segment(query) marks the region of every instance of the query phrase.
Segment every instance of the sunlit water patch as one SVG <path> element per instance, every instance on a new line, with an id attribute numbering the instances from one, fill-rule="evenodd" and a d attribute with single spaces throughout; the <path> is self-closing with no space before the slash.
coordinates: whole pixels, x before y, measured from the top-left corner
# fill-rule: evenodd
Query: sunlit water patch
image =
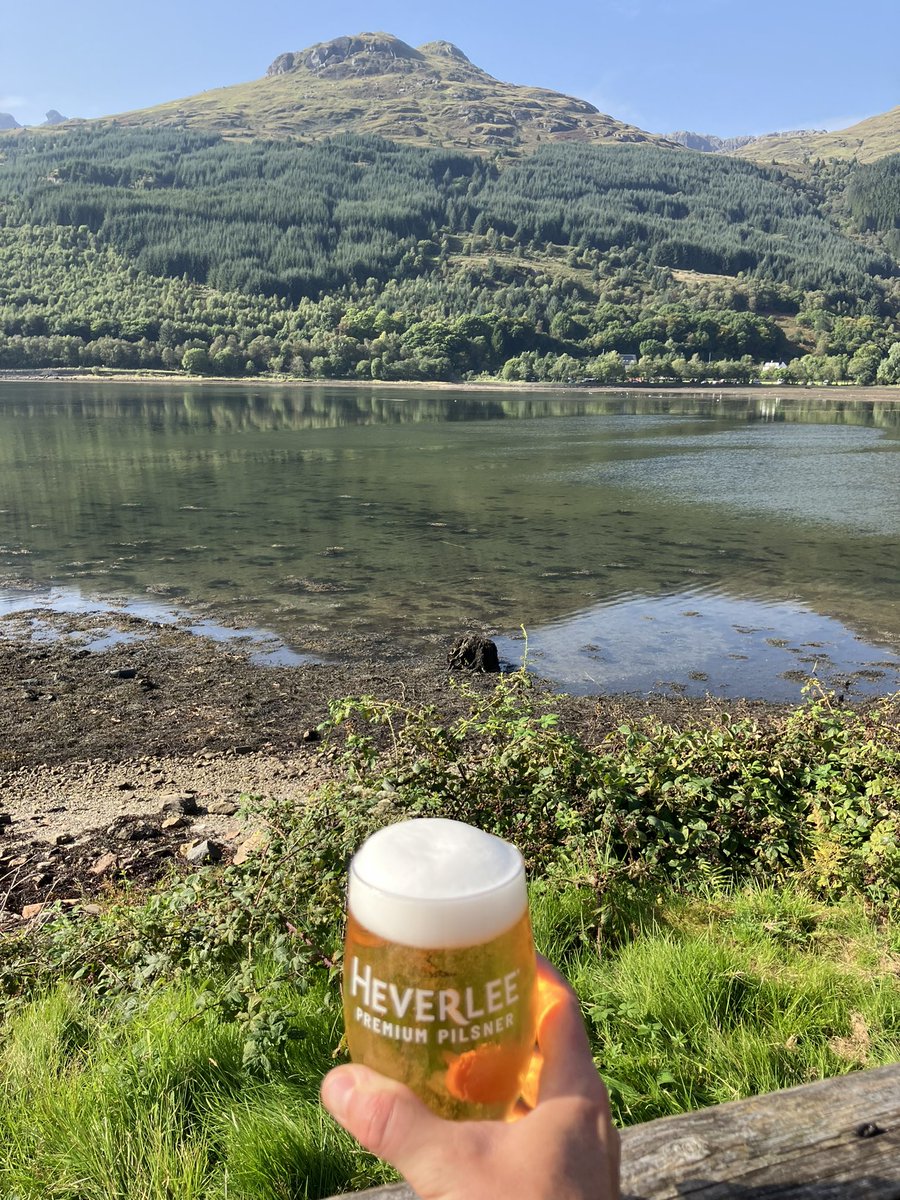
<path id="1" fill-rule="evenodd" d="M 577 694 L 667 692 L 681 695 L 761 698 L 773 701 L 797 701 L 811 682 L 853 697 L 900 690 L 900 656 L 885 647 L 871 644 L 839 622 L 800 606 L 735 599 L 690 591 L 664 597 L 629 596 L 602 604 L 526 633 L 527 637 L 502 638 L 497 646 L 507 663 L 518 666 L 525 659 L 532 670 Z"/>
<path id="2" fill-rule="evenodd" d="M 19 638 L 23 636 L 37 644 L 57 642 L 63 637 L 77 648 L 99 654 L 117 647 L 147 640 L 149 633 L 114 626 L 115 618 L 134 618 L 162 627 L 176 627 L 193 635 L 235 645 L 247 651 L 249 658 L 259 666 L 293 666 L 321 662 L 316 656 L 299 652 L 288 645 L 271 631 L 259 628 L 235 628 L 205 619 L 199 619 L 188 610 L 139 599 L 108 601 L 81 593 L 78 589 L 52 587 L 30 590 L 0 588 L 0 619 L 21 616 L 21 620 L 0 623 L 0 637 Z M 61 632 L 51 618 L 57 614 L 94 618 L 86 629 Z"/>
<path id="3" fill-rule="evenodd" d="M 665 496 L 670 503 L 703 503 L 742 512 L 775 515 L 781 519 L 839 526 L 865 535 L 897 537 L 900 530 L 900 480 L 895 443 L 876 429 L 819 426 L 815 428 L 778 424 L 677 436 L 631 439 L 631 457 L 612 462 L 598 462 L 558 478 L 593 487 L 600 485 L 632 488 Z M 832 491 L 834 503 L 823 504 L 823 493 Z"/>

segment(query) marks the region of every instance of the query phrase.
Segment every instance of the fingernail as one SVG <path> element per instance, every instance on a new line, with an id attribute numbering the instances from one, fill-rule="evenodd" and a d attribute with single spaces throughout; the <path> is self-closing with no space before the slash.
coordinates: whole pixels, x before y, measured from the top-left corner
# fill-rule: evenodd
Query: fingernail
<path id="1" fill-rule="evenodd" d="M 342 1069 L 331 1073 L 324 1079 L 321 1090 L 322 1100 L 328 1110 L 340 1121 L 349 1104 L 349 1100 L 355 1086 L 354 1079 L 350 1073 Z"/>

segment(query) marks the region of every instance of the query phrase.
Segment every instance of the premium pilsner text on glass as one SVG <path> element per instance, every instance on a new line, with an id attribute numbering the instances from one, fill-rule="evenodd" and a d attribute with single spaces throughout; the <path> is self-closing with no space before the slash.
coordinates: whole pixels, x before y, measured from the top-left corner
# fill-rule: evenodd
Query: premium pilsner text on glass
<path id="1" fill-rule="evenodd" d="M 428 818 L 402 822 L 374 833 L 352 860 L 348 891 L 348 921 L 343 980 L 346 1035 L 352 1059 L 409 1085 L 436 1113 L 454 1118 L 503 1118 L 513 1110 L 533 1051 L 535 1034 L 535 957 L 527 905 L 524 865 L 519 851 L 504 841 L 460 822 Z"/>

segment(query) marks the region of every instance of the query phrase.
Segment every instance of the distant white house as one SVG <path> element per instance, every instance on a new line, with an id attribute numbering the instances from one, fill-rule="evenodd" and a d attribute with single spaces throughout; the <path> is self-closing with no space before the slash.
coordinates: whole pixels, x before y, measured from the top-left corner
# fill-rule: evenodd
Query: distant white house
<path id="1" fill-rule="evenodd" d="M 763 364 L 761 370 L 782 370 L 786 369 L 787 365 L 785 362 L 773 361 L 768 361 Z"/>
<path id="2" fill-rule="evenodd" d="M 637 363 L 638 359 L 637 355 L 628 353 L 620 353 L 619 354 L 620 359 L 624 365 L 634 365 Z"/>

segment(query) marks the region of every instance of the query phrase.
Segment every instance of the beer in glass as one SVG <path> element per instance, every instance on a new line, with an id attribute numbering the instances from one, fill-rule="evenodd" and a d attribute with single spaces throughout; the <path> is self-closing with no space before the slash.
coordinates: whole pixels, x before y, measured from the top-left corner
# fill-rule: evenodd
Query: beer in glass
<path id="1" fill-rule="evenodd" d="M 369 838 L 352 860 L 348 888 L 348 917 L 343 980 L 346 1037 L 352 1059 L 410 1086 L 437 1114 L 454 1119 L 492 1119 L 508 1117 L 515 1106 L 534 1046 L 536 1015 L 535 985 L 536 969 L 522 857 L 512 845 L 469 825 L 445 819 L 421 818 L 386 827 Z"/>

